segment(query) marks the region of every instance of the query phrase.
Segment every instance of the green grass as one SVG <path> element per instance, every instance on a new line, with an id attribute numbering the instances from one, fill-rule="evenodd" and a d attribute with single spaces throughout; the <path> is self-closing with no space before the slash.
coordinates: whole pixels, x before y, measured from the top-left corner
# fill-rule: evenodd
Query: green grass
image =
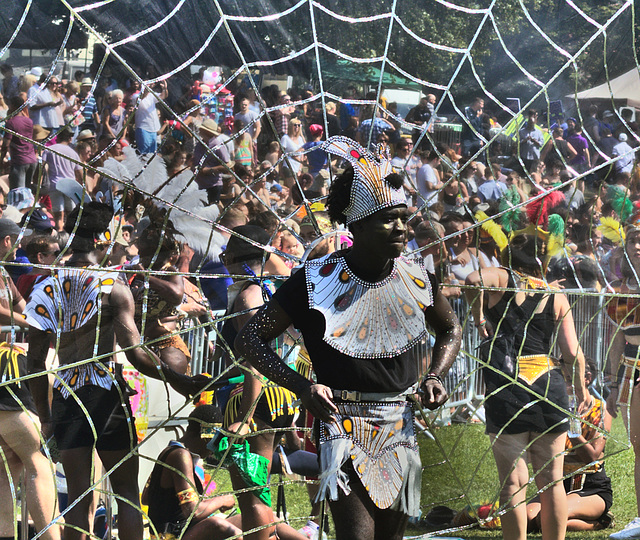
<path id="1" fill-rule="evenodd" d="M 419 439 L 423 469 L 422 495 L 421 502 L 424 515 L 435 505 L 445 505 L 459 511 L 467 504 L 480 504 L 494 501 L 497 497 L 498 483 L 494 460 L 490 450 L 489 439 L 484 433 L 484 426 L 479 424 L 460 424 L 435 429 L 435 442 L 420 434 Z M 636 515 L 636 508 L 633 475 L 633 452 L 627 448 L 627 436 L 620 416 L 614 422 L 611 436 L 607 443 L 606 469 L 613 483 L 614 497 L 613 512 L 618 530 Z M 285 489 L 287 508 L 291 525 L 298 528 L 304 525 L 311 508 L 304 483 L 285 479 Z M 470 529 L 455 533 L 449 533 L 448 536 L 459 537 L 469 540 L 484 538 L 503 538 L 500 530 L 488 531 L 476 529 Z M 595 540 L 607 539 L 612 530 L 607 531 L 572 533 L 567 534 L 568 539 L 587 538 Z M 220 490 L 227 493 L 232 489 L 226 471 L 220 471 L 214 476 Z M 272 501 L 275 509 L 278 478 L 272 479 Z M 406 535 L 418 536 L 425 531 L 409 528 Z M 541 535 L 531 535 L 533 539 Z"/>

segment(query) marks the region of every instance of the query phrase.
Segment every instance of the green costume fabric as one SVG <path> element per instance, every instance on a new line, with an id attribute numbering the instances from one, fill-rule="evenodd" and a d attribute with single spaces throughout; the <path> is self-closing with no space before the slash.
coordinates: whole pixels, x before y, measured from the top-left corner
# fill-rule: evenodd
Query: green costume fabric
<path id="1" fill-rule="evenodd" d="M 270 490 L 268 486 L 268 468 L 269 460 L 263 456 L 250 452 L 248 443 L 246 440 L 240 443 L 230 445 L 227 437 L 222 437 L 216 447 L 214 438 L 208 446 L 212 452 L 215 459 L 219 460 L 223 466 L 228 466 L 233 463 L 238 469 L 242 479 L 248 487 L 260 488 L 251 491 L 265 504 L 271 507 L 271 499 Z"/>

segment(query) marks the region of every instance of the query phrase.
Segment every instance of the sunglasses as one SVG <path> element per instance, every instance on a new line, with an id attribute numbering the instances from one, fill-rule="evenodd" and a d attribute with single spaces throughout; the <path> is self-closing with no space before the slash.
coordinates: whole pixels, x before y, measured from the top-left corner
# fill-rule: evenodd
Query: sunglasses
<path id="1" fill-rule="evenodd" d="M 45 252 L 41 253 L 45 256 L 48 256 L 53 255 L 57 257 L 60 255 L 61 251 L 59 250 L 54 250 L 56 251 L 49 252 Z"/>

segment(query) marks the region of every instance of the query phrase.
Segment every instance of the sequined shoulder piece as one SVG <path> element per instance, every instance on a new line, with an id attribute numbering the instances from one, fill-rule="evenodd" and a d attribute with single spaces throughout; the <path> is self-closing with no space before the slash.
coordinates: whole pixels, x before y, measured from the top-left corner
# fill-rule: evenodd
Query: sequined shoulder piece
<path id="1" fill-rule="evenodd" d="M 101 294 L 109 294 L 118 277 L 118 272 L 98 270 L 87 268 L 63 268 L 58 270 L 52 275 L 38 283 L 34 288 L 25 309 L 26 320 L 31 326 L 49 332 L 63 331 L 68 332 L 81 328 L 97 314 Z"/>
<path id="2" fill-rule="evenodd" d="M 319 311 L 324 317 L 326 325 L 323 340 L 340 352 L 356 358 L 392 358 L 409 349 L 425 336 L 426 328 L 423 310 L 433 304 L 433 294 L 428 274 L 419 262 L 402 258 L 395 259 L 392 274 L 378 283 L 369 283 L 361 280 L 351 272 L 342 256 L 332 254 L 323 258 L 309 262 L 305 266 L 306 279 L 310 308 Z"/>

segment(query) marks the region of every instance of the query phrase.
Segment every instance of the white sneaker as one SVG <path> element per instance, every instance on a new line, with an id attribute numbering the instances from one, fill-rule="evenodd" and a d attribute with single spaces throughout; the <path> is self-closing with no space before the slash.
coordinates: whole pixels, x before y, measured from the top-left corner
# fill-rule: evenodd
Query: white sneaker
<path id="1" fill-rule="evenodd" d="M 636 539 L 640 539 L 640 518 L 636 517 L 622 530 L 616 533 L 612 534 L 608 537 L 614 540 Z"/>

